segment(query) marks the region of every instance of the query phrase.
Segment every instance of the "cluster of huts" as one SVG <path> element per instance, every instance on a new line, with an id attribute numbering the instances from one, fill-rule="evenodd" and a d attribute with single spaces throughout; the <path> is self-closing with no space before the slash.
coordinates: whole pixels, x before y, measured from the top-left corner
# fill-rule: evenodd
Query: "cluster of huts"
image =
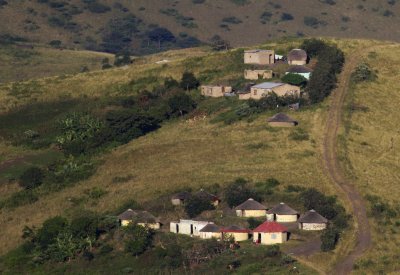
<path id="1" fill-rule="evenodd" d="M 289 232 L 285 225 L 289 224 L 298 223 L 298 228 L 302 230 L 324 230 L 327 226 L 328 220 L 314 210 L 308 211 L 302 215 L 284 203 L 281 203 L 269 209 L 267 207 L 251 198 L 234 208 L 237 216 L 249 218 L 249 217 L 260 218 L 264 217 L 267 219 L 260 225 L 252 230 L 235 225 L 227 226 L 219 226 L 210 221 L 181 219 L 180 221 L 175 221 L 170 223 L 170 232 L 178 234 L 183 234 L 191 236 L 195 236 L 204 239 L 208 239 L 212 238 L 221 239 L 231 238 L 237 242 L 244 241 L 252 238 L 255 243 L 266 244 L 274 244 L 286 242 L 289 236 Z M 179 193 L 174 196 L 172 200 L 180 199 L 179 204 L 184 204 L 183 193 Z"/>
<path id="2" fill-rule="evenodd" d="M 254 68 L 244 70 L 244 78 L 249 80 L 272 79 L 274 76 L 273 67 L 279 64 L 285 64 L 290 65 L 284 74 L 298 74 L 309 80 L 313 70 L 305 66 L 308 61 L 308 55 L 303 49 L 294 49 L 290 51 L 286 57 L 275 54 L 274 50 L 267 50 L 255 49 L 244 51 L 244 64 L 251 64 Z M 241 91 L 234 91 L 232 87 L 227 85 L 201 85 L 201 95 L 212 97 L 235 96 L 237 95 L 240 100 L 246 100 L 251 99 L 258 100 L 274 93 L 278 96 L 293 96 L 300 97 L 301 93 L 301 87 L 280 82 L 263 82 L 258 84 L 250 83 Z M 286 115 L 279 114 L 278 116 L 272 118 L 267 122 L 272 126 L 296 126 L 298 123 Z M 297 109 L 299 105 L 293 104 L 297 106 L 289 106 L 293 109 Z"/>

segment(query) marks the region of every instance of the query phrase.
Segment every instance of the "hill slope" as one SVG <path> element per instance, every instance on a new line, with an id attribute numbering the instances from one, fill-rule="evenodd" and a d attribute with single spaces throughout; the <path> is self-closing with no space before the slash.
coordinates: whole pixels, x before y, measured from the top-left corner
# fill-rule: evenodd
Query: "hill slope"
<path id="1" fill-rule="evenodd" d="M 195 38 L 205 42 L 215 35 L 219 35 L 230 42 L 234 46 L 255 44 L 278 37 L 287 36 L 313 36 L 360 37 L 389 40 L 400 40 L 400 30 L 386 27 L 400 25 L 400 4 L 395 1 L 361 1 L 317 1 L 297 0 L 295 6 L 291 0 L 273 1 L 242 0 L 168 1 L 130 1 L 126 0 L 114 1 L 110 0 L 82 1 L 77 0 L 65 1 L 47 0 L 49 1 L 2 1 L 3 5 L 0 9 L 0 34 L 16 35 L 33 41 L 46 44 L 54 40 L 61 40 L 63 47 L 113 51 L 129 48 L 136 53 L 148 53 L 172 47 L 185 47 L 198 44 Z M 160 27 L 171 31 L 175 38 L 167 31 L 153 31 Z"/>

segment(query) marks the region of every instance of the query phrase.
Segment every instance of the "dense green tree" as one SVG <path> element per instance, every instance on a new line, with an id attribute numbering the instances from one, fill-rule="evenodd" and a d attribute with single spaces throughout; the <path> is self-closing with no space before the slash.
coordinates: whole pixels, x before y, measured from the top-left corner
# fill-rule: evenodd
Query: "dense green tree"
<path id="1" fill-rule="evenodd" d="M 252 198 L 256 200 L 260 200 L 261 199 L 257 193 L 248 188 L 246 180 L 242 178 L 238 178 L 232 183 L 227 186 L 224 193 L 224 196 L 227 203 L 230 207 L 234 207 L 242 203 L 250 198 Z"/>
<path id="2" fill-rule="evenodd" d="M 328 251 L 334 250 L 339 239 L 339 233 L 335 228 L 331 227 L 329 227 L 322 233 L 321 238 L 321 250 L 325 252 Z"/>
<path id="3" fill-rule="evenodd" d="M 222 39 L 219 35 L 214 35 L 210 40 L 211 46 L 213 50 L 217 51 L 228 50 L 230 47 L 230 43 L 226 40 Z"/>
<path id="4" fill-rule="evenodd" d="M 181 92 L 177 94 L 168 99 L 168 104 L 171 110 L 172 114 L 178 114 L 181 116 L 192 111 L 192 110 L 196 108 L 196 102 L 188 95 L 182 92 Z"/>
<path id="5" fill-rule="evenodd" d="M 260 220 L 253 217 L 251 217 L 247 219 L 248 224 L 250 229 L 254 229 L 259 226 L 259 225 L 263 223 L 264 222 Z"/>
<path id="6" fill-rule="evenodd" d="M 127 235 L 128 239 L 125 243 L 125 251 L 130 253 L 135 256 L 137 256 L 143 253 L 151 243 L 152 236 L 152 232 L 148 229 L 142 226 L 134 224 L 130 224 L 129 226 L 125 228 L 125 231 Z"/>
<path id="7" fill-rule="evenodd" d="M 47 248 L 49 245 L 54 243 L 59 234 L 63 233 L 68 231 L 68 227 L 69 225 L 68 221 L 64 218 L 60 216 L 56 216 L 45 221 L 42 226 L 38 231 L 36 237 L 38 243 L 42 249 Z"/>
<path id="8" fill-rule="evenodd" d="M 210 200 L 206 198 L 195 196 L 190 197 L 185 203 L 185 211 L 190 218 L 193 218 L 201 214 L 203 211 L 212 210 L 216 208 L 212 205 Z"/>
<path id="9" fill-rule="evenodd" d="M 27 189 L 32 189 L 37 187 L 42 184 L 44 177 L 44 173 L 41 168 L 35 167 L 30 167 L 22 173 L 22 174 L 19 178 L 19 185 L 24 188 Z"/>
<path id="10" fill-rule="evenodd" d="M 304 76 L 298 74 L 290 73 L 282 77 L 281 80 L 285 83 L 292 84 L 290 85 L 303 86 L 304 88 L 305 84 L 306 86 L 307 80 Z"/>
<path id="11" fill-rule="evenodd" d="M 200 84 L 200 83 L 197 79 L 192 72 L 184 72 L 182 76 L 180 84 L 181 88 L 182 88 L 186 90 L 196 89 Z"/>

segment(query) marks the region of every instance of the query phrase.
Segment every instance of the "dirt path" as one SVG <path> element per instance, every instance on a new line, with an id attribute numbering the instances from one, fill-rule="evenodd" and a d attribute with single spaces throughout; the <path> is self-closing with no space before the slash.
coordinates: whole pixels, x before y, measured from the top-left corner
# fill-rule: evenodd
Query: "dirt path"
<path id="1" fill-rule="evenodd" d="M 347 255 L 343 255 L 343 260 L 336 265 L 331 272 L 333 274 L 348 274 L 352 271 L 355 261 L 371 246 L 371 234 L 366 212 L 366 207 L 360 194 L 352 184 L 346 178 L 338 160 L 337 147 L 338 130 L 340 126 L 346 93 L 349 87 L 351 74 L 362 58 L 356 51 L 347 58 L 343 70 L 339 78 L 338 86 L 333 93 L 328 118 L 325 129 L 323 145 L 323 156 L 324 166 L 327 173 L 351 205 L 353 217 L 355 222 L 356 238 L 355 246 L 351 252 Z M 359 52 L 368 52 L 364 49 L 359 49 Z"/>

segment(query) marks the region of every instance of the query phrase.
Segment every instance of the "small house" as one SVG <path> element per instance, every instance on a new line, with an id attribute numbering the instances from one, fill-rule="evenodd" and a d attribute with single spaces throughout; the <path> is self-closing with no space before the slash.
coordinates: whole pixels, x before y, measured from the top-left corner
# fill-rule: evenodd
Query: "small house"
<path id="1" fill-rule="evenodd" d="M 221 239 L 221 236 L 220 227 L 212 223 L 209 223 L 200 230 L 199 229 L 201 239 L 210 239 L 212 238 Z"/>
<path id="2" fill-rule="evenodd" d="M 127 226 L 132 223 L 153 229 L 160 229 L 161 225 L 161 223 L 159 219 L 155 217 L 150 213 L 146 211 L 144 211 L 128 209 L 124 212 L 118 216 L 119 221 L 121 226 Z"/>
<path id="3" fill-rule="evenodd" d="M 281 202 L 281 203 L 275 206 L 269 210 L 267 212 L 267 220 L 269 221 L 284 222 L 282 223 L 296 222 L 298 218 L 298 212 L 287 205 L 285 203 Z"/>
<path id="4" fill-rule="evenodd" d="M 184 191 L 173 195 L 171 199 L 171 203 L 174 205 L 182 205 L 186 202 L 185 201 L 192 197 L 192 194 L 188 192 Z"/>
<path id="5" fill-rule="evenodd" d="M 267 96 L 273 93 L 274 93 L 279 96 L 288 96 L 286 95 L 300 96 L 300 87 L 284 83 L 270 82 L 265 82 L 252 86 L 249 93 L 243 94 L 239 94 L 239 99 L 255 99 L 257 100 Z"/>
<path id="6" fill-rule="evenodd" d="M 289 67 L 285 74 L 295 74 L 303 76 L 305 79 L 309 80 L 311 76 L 311 74 L 313 70 L 307 67 L 299 65 L 297 65 Z"/>
<path id="7" fill-rule="evenodd" d="M 279 113 L 267 119 L 268 124 L 273 127 L 290 127 L 297 126 L 298 124 L 298 122 L 287 115 L 283 113 Z"/>
<path id="8" fill-rule="evenodd" d="M 264 217 L 266 214 L 267 209 L 265 206 L 251 198 L 246 201 L 236 207 L 235 206 L 236 215 L 240 217 Z"/>
<path id="9" fill-rule="evenodd" d="M 202 85 L 201 88 L 201 94 L 205 96 L 214 97 L 222 97 L 226 94 L 228 93 L 232 93 L 232 88 L 231 86 L 217 85 Z"/>
<path id="10" fill-rule="evenodd" d="M 200 191 L 194 194 L 196 196 L 200 198 L 202 198 L 206 200 L 209 200 L 212 205 L 217 206 L 218 206 L 221 200 L 215 195 L 211 194 L 207 192 L 202 189 Z"/>
<path id="11" fill-rule="evenodd" d="M 322 216 L 314 210 L 310 210 L 300 217 L 298 221 L 299 225 L 299 229 L 306 230 L 322 230 L 326 229 L 328 221 L 325 217 Z"/>
<path id="12" fill-rule="evenodd" d="M 251 232 L 251 230 L 239 227 L 235 225 L 233 225 L 225 228 L 221 228 L 220 230 L 222 234 L 222 236 L 221 234 L 222 239 L 233 238 L 235 242 L 236 241 L 238 242 L 242 241 L 245 241 L 249 239 L 249 236 Z"/>
<path id="13" fill-rule="evenodd" d="M 244 51 L 244 63 L 247 64 L 267 65 L 276 63 L 275 62 L 275 55 L 273 50 L 267 50 L 256 49 L 252 50 L 248 50 Z"/>
<path id="14" fill-rule="evenodd" d="M 306 51 L 305 51 L 301 49 L 294 49 L 290 51 L 287 57 L 288 64 L 291 65 L 303 65 L 307 64 L 307 61 L 308 57 Z"/>
<path id="15" fill-rule="evenodd" d="M 273 73 L 272 70 L 266 70 L 256 69 L 252 70 L 250 69 L 246 69 L 244 72 L 244 78 L 249 80 L 268 79 L 272 78 L 273 77 Z"/>
<path id="16" fill-rule="evenodd" d="M 266 245 L 270 245 L 287 242 L 288 238 L 287 229 L 282 225 L 276 222 L 270 221 L 266 221 L 253 230 L 253 242 Z"/>
<path id="17" fill-rule="evenodd" d="M 170 232 L 178 234 L 183 234 L 193 236 L 200 236 L 200 230 L 206 226 L 206 225 L 211 223 L 213 222 L 204 221 L 188 220 L 182 219 L 178 222 L 171 222 L 170 225 Z"/>

